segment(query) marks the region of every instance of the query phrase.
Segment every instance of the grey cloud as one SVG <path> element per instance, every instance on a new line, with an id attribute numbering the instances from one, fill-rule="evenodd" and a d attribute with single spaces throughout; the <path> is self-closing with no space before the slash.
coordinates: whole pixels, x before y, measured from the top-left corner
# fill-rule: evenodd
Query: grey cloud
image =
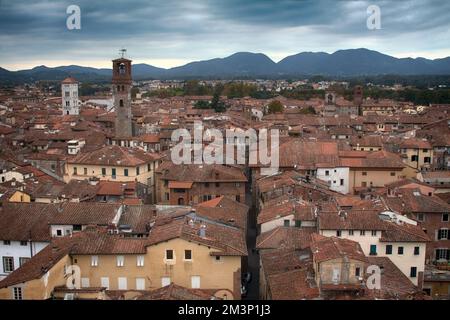
<path id="1" fill-rule="evenodd" d="M 384 52 L 411 52 L 433 50 L 448 51 L 450 23 L 448 16 L 450 2 L 443 0 L 382 0 L 378 1 L 286 0 L 275 1 L 263 0 L 226 0 L 171 1 L 117 0 L 102 1 L 82 0 L 44 1 L 0 0 L 0 41 L 2 48 L 0 55 L 1 64 L 19 63 L 21 59 L 32 60 L 39 64 L 40 59 L 72 60 L 74 64 L 83 59 L 105 59 L 114 55 L 119 47 L 127 46 L 131 54 L 139 59 L 204 59 L 227 55 L 236 51 L 257 51 L 279 56 L 286 53 L 295 53 L 306 50 L 319 51 L 330 51 L 343 48 L 350 44 L 355 47 L 368 46 L 372 49 Z M 82 30 L 70 31 L 65 28 L 66 14 L 65 10 L 70 3 L 80 5 L 82 12 Z M 382 30 L 371 31 L 366 28 L 366 9 L 369 4 L 380 5 L 382 16 Z"/>

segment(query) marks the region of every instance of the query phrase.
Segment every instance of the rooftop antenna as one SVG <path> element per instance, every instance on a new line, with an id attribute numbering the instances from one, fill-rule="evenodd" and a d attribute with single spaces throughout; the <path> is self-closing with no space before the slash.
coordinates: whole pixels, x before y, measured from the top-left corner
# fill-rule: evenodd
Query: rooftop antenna
<path id="1" fill-rule="evenodd" d="M 123 59 L 127 51 L 125 48 L 123 48 L 119 50 L 120 53 L 118 54 L 120 54 L 122 59 Z"/>

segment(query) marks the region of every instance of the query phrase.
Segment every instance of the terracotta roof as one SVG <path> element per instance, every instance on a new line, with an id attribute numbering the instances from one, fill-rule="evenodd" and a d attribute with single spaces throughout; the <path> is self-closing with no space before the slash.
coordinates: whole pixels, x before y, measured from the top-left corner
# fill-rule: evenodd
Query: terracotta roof
<path id="1" fill-rule="evenodd" d="M 382 242 L 430 242 L 431 240 L 429 236 L 424 232 L 420 226 L 411 224 L 405 223 L 398 224 L 394 222 L 386 222 L 387 228 L 382 231 L 382 235 L 379 241 Z"/>
<path id="2" fill-rule="evenodd" d="M 367 262 L 367 259 L 363 252 L 359 243 L 351 240 L 338 238 L 334 237 L 327 237 L 317 234 L 313 234 L 312 237 L 311 249 L 315 262 L 321 262 L 341 258 L 347 257 L 351 259 Z"/>
<path id="3" fill-rule="evenodd" d="M 156 209 L 151 205 L 141 205 L 143 204 L 135 205 L 127 204 L 119 220 L 118 225 L 119 227 L 124 226 L 130 227 L 133 234 L 148 234 L 150 230 L 150 224 L 155 221 L 156 217 Z"/>
<path id="4" fill-rule="evenodd" d="M 49 223 L 56 225 L 101 225 L 105 226 L 111 224 L 118 211 L 120 204 L 118 203 L 108 203 L 86 202 L 82 202 L 78 203 L 74 202 L 65 202 L 58 204 L 42 204 L 43 206 L 47 206 L 47 210 L 51 210 L 52 214 L 49 218 Z"/>
<path id="5" fill-rule="evenodd" d="M 388 171 L 388 168 L 397 169 L 401 169 L 405 167 L 405 164 L 401 160 L 401 159 L 398 155 L 383 150 L 381 151 L 370 152 L 358 151 L 350 151 L 343 153 L 342 151 L 340 154 L 340 165 L 344 167 L 357 168 L 382 168 Z"/>
<path id="6" fill-rule="evenodd" d="M 382 230 L 385 228 L 384 223 L 379 217 L 380 210 L 343 210 L 340 216 L 338 211 L 326 212 L 320 212 L 318 220 L 319 228 L 321 230 Z"/>
<path id="7" fill-rule="evenodd" d="M 171 161 L 167 161 L 160 165 L 156 172 L 162 172 L 162 179 L 184 182 L 247 182 L 247 178 L 241 168 L 231 166 L 223 165 L 174 165 Z"/>
<path id="8" fill-rule="evenodd" d="M 143 142 L 146 143 L 159 143 L 160 139 L 160 136 L 157 134 L 144 134 L 146 135 L 139 136 L 138 139 Z"/>
<path id="9" fill-rule="evenodd" d="M 418 189 L 401 189 L 396 191 L 398 193 L 397 197 L 384 197 L 385 202 L 391 209 L 404 214 L 417 212 L 422 213 L 441 213 L 450 211 L 450 205 L 438 197 L 436 196 L 428 196 L 422 195 Z"/>
<path id="10" fill-rule="evenodd" d="M 207 218 L 224 224 L 238 227 L 244 230 L 246 229 L 247 225 L 248 214 L 249 208 L 247 205 L 243 204 L 226 197 L 222 196 L 209 201 L 201 203 L 194 207 L 196 216 L 201 217 Z M 210 202 L 216 199 L 220 199 L 214 204 Z"/>
<path id="11" fill-rule="evenodd" d="M 0 207 L 0 239 L 4 240 L 19 241 L 29 241 L 27 240 L 50 242 L 50 231 L 48 223 L 53 211 L 47 209 L 49 205 L 17 203 L 5 203 L 1 209 Z"/>
<path id="12" fill-rule="evenodd" d="M 199 203 L 198 205 L 204 207 L 217 207 L 220 203 L 225 197 L 223 196 L 222 196 L 203 202 Z"/>
<path id="13" fill-rule="evenodd" d="M 180 218 L 157 220 L 150 233 L 147 241 L 147 245 L 154 245 L 164 241 L 168 241 L 177 238 L 181 238 L 185 240 L 199 243 L 216 249 L 217 251 L 212 253 L 212 255 L 227 256 L 227 255 L 236 256 L 247 256 L 247 251 L 244 232 L 236 228 L 203 221 L 198 221 L 193 222 L 192 226 L 189 224 L 190 218 L 183 216 Z M 204 237 L 200 236 L 199 231 L 202 225 L 206 226 Z"/>
<path id="14" fill-rule="evenodd" d="M 260 251 L 261 265 L 264 271 L 264 275 L 267 277 L 271 275 L 278 274 L 289 271 L 294 270 L 300 270 L 302 269 L 307 270 L 312 268 L 312 258 L 310 249 L 304 250 L 299 250 L 283 248 L 279 248 L 281 249 L 269 250 Z"/>
<path id="15" fill-rule="evenodd" d="M 80 199 L 80 201 L 85 201 L 94 198 L 96 194 L 98 187 L 97 185 L 91 185 L 88 181 L 84 180 L 75 180 L 73 179 L 63 186 L 60 192 L 61 197 L 68 199 Z"/>
<path id="16" fill-rule="evenodd" d="M 126 198 L 122 200 L 122 203 L 125 205 L 138 205 L 143 203 L 143 200 L 139 198 Z"/>
<path id="17" fill-rule="evenodd" d="M 304 249 L 310 246 L 311 240 L 311 235 L 315 232 L 315 228 L 305 228 L 283 227 L 278 227 L 276 228 L 258 235 L 256 243 L 256 249 L 274 249 L 283 248 Z"/>
<path id="18" fill-rule="evenodd" d="M 280 145 L 279 150 L 279 167 L 293 168 L 295 166 L 299 168 L 313 168 L 317 166 L 317 164 L 336 165 L 338 164 L 338 146 L 337 142 L 315 141 L 304 141 L 296 139 Z"/>
<path id="19" fill-rule="evenodd" d="M 168 186 L 169 189 L 191 189 L 193 184 L 193 182 L 191 181 L 169 181 Z"/>
<path id="20" fill-rule="evenodd" d="M 408 138 L 406 139 L 402 139 L 399 145 L 400 148 L 413 149 L 431 149 L 432 147 L 430 143 L 425 139 L 412 138 Z"/>
<path id="21" fill-rule="evenodd" d="M 314 206 L 304 203 L 298 203 L 295 201 L 288 201 L 279 205 L 273 206 L 268 206 L 263 208 L 260 212 L 257 217 L 257 223 L 261 224 L 290 215 L 294 215 L 294 220 L 315 221 L 316 219 L 314 212 Z"/>
<path id="22" fill-rule="evenodd" d="M 387 257 L 377 257 L 370 256 L 368 259 L 369 264 L 378 266 L 382 269 L 381 276 L 381 283 L 380 290 L 367 290 L 368 294 L 373 296 L 377 298 L 386 299 L 404 299 L 405 295 L 409 295 L 417 292 L 419 290 L 402 271 Z"/>
<path id="23" fill-rule="evenodd" d="M 0 125 L 0 135 L 6 135 L 11 134 L 15 132 L 15 129 L 2 125 Z"/>
<path id="24" fill-rule="evenodd" d="M 27 262 L 19 268 L 14 271 L 6 278 L 0 282 L 0 288 L 7 287 L 16 284 L 40 278 L 65 256 L 75 254 L 81 255 L 102 254 L 143 254 L 146 252 L 145 245 L 145 239 L 139 238 L 125 238 L 118 235 L 110 235 L 105 232 L 100 232 L 95 229 L 76 233 L 69 237 L 54 238 L 50 244 L 34 256 Z"/>
<path id="25" fill-rule="evenodd" d="M 425 180 L 430 179 L 438 179 L 442 178 L 446 179 L 450 178 L 450 171 L 426 171 L 421 173 L 423 177 Z"/>
<path id="26" fill-rule="evenodd" d="M 44 182 L 46 183 L 39 184 L 35 187 L 32 193 L 34 199 L 39 198 L 47 198 L 56 199 L 61 195 L 62 191 L 65 187 L 64 185 L 56 185 L 50 182 Z"/>
<path id="27" fill-rule="evenodd" d="M 123 195 L 124 191 L 124 187 L 123 183 L 114 181 L 110 181 L 101 180 L 98 184 L 98 188 L 96 192 L 96 195 L 102 196 L 106 195 L 113 196 L 119 196 Z"/>
<path id="28" fill-rule="evenodd" d="M 307 270 L 293 270 L 268 276 L 268 283 L 272 300 L 305 300 L 318 298 L 320 296 L 319 289 L 316 284 L 314 278 L 312 278 Z"/>
<path id="29" fill-rule="evenodd" d="M 340 212 L 321 212 L 319 215 L 319 230 L 377 230 L 383 232 L 379 241 L 396 242 L 424 242 L 429 241 L 428 237 L 419 226 L 407 223 L 397 223 L 380 217 L 380 213 L 384 210 L 379 209 L 375 210 L 343 210 Z"/>
<path id="30" fill-rule="evenodd" d="M 336 204 L 340 207 L 352 207 L 359 203 L 361 201 L 361 197 L 359 196 L 347 195 L 343 195 L 345 196 L 339 196 L 335 198 Z"/>
<path id="31" fill-rule="evenodd" d="M 214 292 L 218 290 L 206 289 L 195 289 L 187 288 L 171 283 L 170 285 L 148 292 L 136 298 L 136 300 L 211 300 L 218 299 L 214 297 Z"/>
<path id="32" fill-rule="evenodd" d="M 75 79 L 76 78 L 71 77 L 69 77 L 65 79 L 60 83 L 65 84 L 75 84 L 79 82 Z"/>
<path id="33" fill-rule="evenodd" d="M 382 137 L 378 135 L 364 135 L 359 137 L 353 136 L 352 136 L 350 140 L 350 144 L 354 147 L 358 146 L 361 147 L 382 147 L 383 144 Z"/>
<path id="34" fill-rule="evenodd" d="M 292 176 L 296 175 L 297 174 L 291 171 L 287 172 L 286 171 L 281 174 L 272 176 L 264 177 L 260 179 L 257 180 L 257 185 L 259 192 L 263 193 L 271 191 L 275 189 L 281 188 L 283 187 L 294 186 L 296 183 Z"/>
<path id="35" fill-rule="evenodd" d="M 0 283 L 0 288 L 8 287 L 19 283 L 23 283 L 35 279 L 39 279 L 46 273 L 59 261 L 67 255 L 68 255 L 71 247 L 74 243 L 74 239 L 69 237 L 54 239 L 51 244 L 50 244 L 40 251 L 24 264 L 20 267 L 11 273 L 4 279 Z"/>
<path id="36" fill-rule="evenodd" d="M 110 166 L 136 166 L 146 164 L 150 162 L 155 161 L 160 158 L 158 154 L 150 153 L 144 151 L 140 149 L 120 147 L 116 145 L 106 146 L 93 151 L 81 153 L 67 162 L 73 164 L 105 165 Z"/>
<path id="37" fill-rule="evenodd" d="M 391 188 L 399 188 L 411 185 L 412 188 L 412 185 L 425 186 L 433 189 L 433 187 L 425 183 L 413 178 L 407 178 L 405 179 L 401 179 L 388 184 L 385 184 L 386 187 Z"/>
<path id="38" fill-rule="evenodd" d="M 111 235 L 102 231 L 98 231 L 94 229 L 74 234 L 73 237 L 77 240 L 70 250 L 70 255 L 88 255 L 97 254 L 101 255 L 114 254 L 146 254 L 145 244 L 147 239 L 139 238 L 123 237 L 119 235 Z"/>

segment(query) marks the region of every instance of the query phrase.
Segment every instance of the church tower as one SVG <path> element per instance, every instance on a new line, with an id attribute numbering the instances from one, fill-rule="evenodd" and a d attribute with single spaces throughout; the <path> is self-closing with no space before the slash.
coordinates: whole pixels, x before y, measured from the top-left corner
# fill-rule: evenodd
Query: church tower
<path id="1" fill-rule="evenodd" d="M 354 87 L 353 94 L 353 99 L 354 103 L 356 106 L 360 106 L 362 104 L 363 100 L 363 90 L 362 86 L 358 85 Z"/>
<path id="2" fill-rule="evenodd" d="M 78 115 L 79 113 L 78 89 L 78 84 L 77 80 L 72 77 L 67 77 L 69 78 L 64 79 L 61 84 L 62 104 L 63 115 Z"/>
<path id="3" fill-rule="evenodd" d="M 362 111 L 363 95 L 363 90 L 362 86 L 358 85 L 354 87 L 353 94 L 353 99 L 354 105 L 358 110 L 358 115 L 362 115 Z"/>
<path id="4" fill-rule="evenodd" d="M 131 64 L 132 61 L 123 57 L 124 51 L 123 49 L 121 58 L 113 60 L 113 68 L 112 87 L 113 103 L 116 114 L 115 131 L 116 138 L 127 138 L 132 136 L 132 124 L 131 101 L 131 91 L 132 85 Z"/>

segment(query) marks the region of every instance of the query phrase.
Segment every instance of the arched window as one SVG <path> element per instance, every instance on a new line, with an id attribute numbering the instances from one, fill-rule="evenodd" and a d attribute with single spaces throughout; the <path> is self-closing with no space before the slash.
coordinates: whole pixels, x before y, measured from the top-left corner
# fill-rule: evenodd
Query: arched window
<path id="1" fill-rule="evenodd" d="M 119 66 L 119 74 L 123 75 L 124 73 L 125 75 L 125 70 L 126 70 L 124 62 L 123 64 L 122 62 Z"/>
<path id="2" fill-rule="evenodd" d="M 328 102 L 330 105 L 333 101 L 333 96 L 334 95 L 330 94 L 328 96 Z"/>
<path id="3" fill-rule="evenodd" d="M 125 106 L 124 105 L 122 98 L 119 102 L 119 106 L 121 107 Z"/>
<path id="4" fill-rule="evenodd" d="M 121 88 L 119 84 L 117 87 L 117 91 L 120 91 L 120 87 Z"/>
<path id="5" fill-rule="evenodd" d="M 123 84 L 122 87 L 122 91 L 125 91 L 125 88 Z"/>

